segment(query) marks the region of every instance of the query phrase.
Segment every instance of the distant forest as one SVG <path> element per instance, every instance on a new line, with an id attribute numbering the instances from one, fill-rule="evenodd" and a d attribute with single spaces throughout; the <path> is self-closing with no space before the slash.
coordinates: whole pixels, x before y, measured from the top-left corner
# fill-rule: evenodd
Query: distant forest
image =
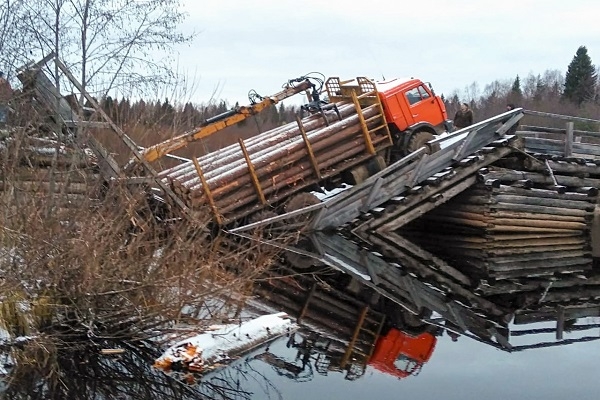
<path id="1" fill-rule="evenodd" d="M 513 79 L 497 80 L 482 87 L 476 82 L 447 96 L 441 93 L 447 107 L 448 117 L 452 118 L 462 102 L 468 103 L 474 112 L 476 122 L 505 111 L 506 104 L 512 103 L 519 107 L 540 111 L 598 119 L 600 115 L 600 85 L 598 85 L 598 70 L 591 61 L 586 46 L 579 46 L 564 75 L 560 70 L 547 70 L 536 75 L 532 73 L 524 77 L 517 76 Z M 206 119 L 225 112 L 236 106 L 222 100 L 199 105 L 189 102 L 178 104 L 167 99 L 149 102 L 141 100 L 133 102 L 125 98 L 119 100 L 108 97 L 103 103 L 105 111 L 119 124 L 132 133 L 137 143 L 143 146 L 154 144 L 169 137 L 192 129 L 203 123 Z M 271 107 L 259 114 L 204 141 L 200 150 L 185 150 L 180 155 L 189 156 L 195 153 L 204 153 L 236 142 L 238 138 L 246 138 L 295 120 L 300 108 L 296 106 L 286 106 L 281 103 L 275 107 Z M 580 127 L 580 129 L 599 130 L 595 127 Z"/>
<path id="2" fill-rule="evenodd" d="M 503 111 L 507 103 L 512 103 L 519 107 L 539 111 L 596 119 L 600 119 L 600 86 L 598 82 L 598 76 L 600 69 L 594 66 L 585 46 L 580 46 L 568 66 L 565 74 L 559 70 L 547 70 L 536 75 L 532 73 L 525 77 L 517 76 L 513 79 L 497 80 L 481 87 L 476 81 L 462 90 L 457 90 L 449 96 L 444 98 L 450 118 L 459 107 L 460 103 L 464 102 L 468 103 L 475 113 L 476 120 L 484 119 Z"/>

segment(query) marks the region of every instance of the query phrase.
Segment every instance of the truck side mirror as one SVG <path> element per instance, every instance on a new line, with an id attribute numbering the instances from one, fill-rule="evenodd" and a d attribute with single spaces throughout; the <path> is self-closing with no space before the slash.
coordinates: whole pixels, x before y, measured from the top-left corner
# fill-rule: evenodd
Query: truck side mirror
<path id="1" fill-rule="evenodd" d="M 433 96 L 435 96 L 435 92 L 430 82 L 427 82 L 427 84 Z"/>

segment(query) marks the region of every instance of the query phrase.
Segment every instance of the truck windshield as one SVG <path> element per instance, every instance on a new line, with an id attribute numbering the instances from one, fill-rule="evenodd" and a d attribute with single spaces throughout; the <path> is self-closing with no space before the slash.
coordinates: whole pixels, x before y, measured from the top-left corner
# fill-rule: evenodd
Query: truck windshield
<path id="1" fill-rule="evenodd" d="M 419 366 L 419 364 L 414 360 L 405 356 L 406 355 L 400 355 L 396 360 L 393 365 L 399 370 L 407 372 L 407 373 L 411 373 L 417 370 Z"/>

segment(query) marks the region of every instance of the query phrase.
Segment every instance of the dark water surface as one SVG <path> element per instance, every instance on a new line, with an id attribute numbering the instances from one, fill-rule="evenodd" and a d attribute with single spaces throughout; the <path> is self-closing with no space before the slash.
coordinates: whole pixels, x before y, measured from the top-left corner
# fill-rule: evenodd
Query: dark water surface
<path id="1" fill-rule="evenodd" d="M 311 363 L 301 373 L 292 373 L 265 363 L 255 357 L 267 351 L 267 347 L 262 347 L 210 380 L 225 379 L 240 391 L 237 398 L 262 399 L 389 399 L 396 398 L 419 399 L 572 399 L 599 399 L 600 379 L 597 374 L 599 366 L 600 342 L 596 341 L 544 348 L 531 349 L 509 353 L 463 336 L 454 342 L 448 336 L 444 335 L 438 338 L 437 345 L 431 358 L 418 375 L 399 378 L 378 371 L 368 366 L 364 375 L 354 380 L 348 380 L 344 371 L 328 371 L 326 375 L 317 372 L 314 365 L 315 357 L 311 357 Z M 268 347 L 268 351 L 289 362 L 301 365 L 296 359 L 296 351 L 285 346 L 289 338 L 283 337 L 276 340 Z M 592 333 L 598 336 L 599 329 Z"/>

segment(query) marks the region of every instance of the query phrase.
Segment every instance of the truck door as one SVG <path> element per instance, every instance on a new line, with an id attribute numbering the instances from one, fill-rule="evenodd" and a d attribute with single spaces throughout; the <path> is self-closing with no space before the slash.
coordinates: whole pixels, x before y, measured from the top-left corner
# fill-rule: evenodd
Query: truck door
<path id="1" fill-rule="evenodd" d="M 432 125 L 436 126 L 444 122 L 444 116 L 434 96 L 425 85 L 422 84 L 405 92 L 410 111 L 415 123 L 423 122 L 427 122 Z"/>

